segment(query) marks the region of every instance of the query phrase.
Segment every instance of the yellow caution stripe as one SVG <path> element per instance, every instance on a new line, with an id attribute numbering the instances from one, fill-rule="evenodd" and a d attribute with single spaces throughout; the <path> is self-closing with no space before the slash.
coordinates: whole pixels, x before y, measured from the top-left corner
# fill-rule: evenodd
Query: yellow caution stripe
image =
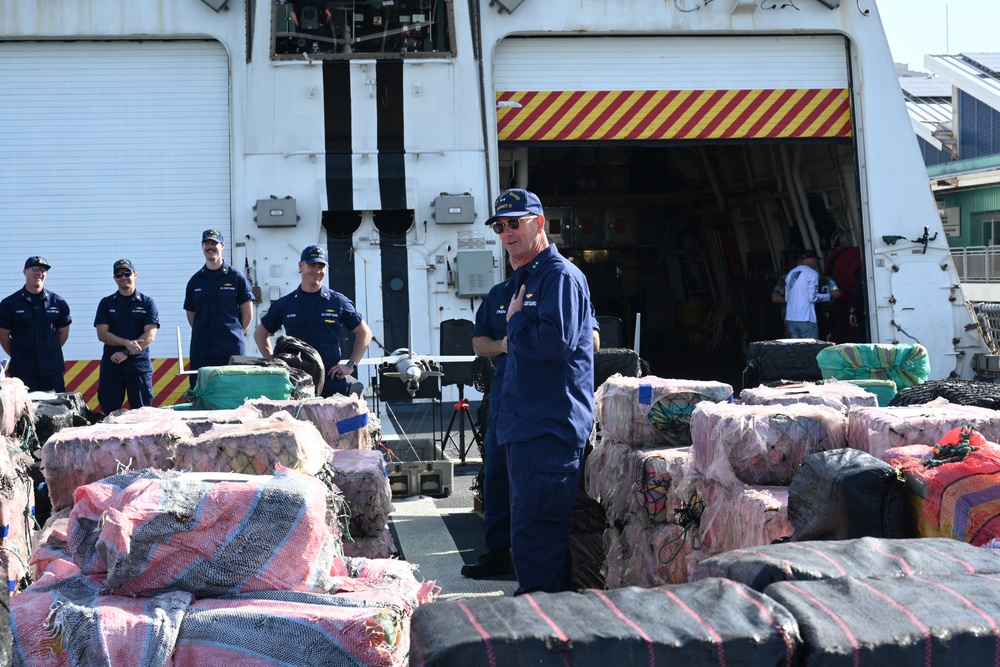
<path id="1" fill-rule="evenodd" d="M 152 359 L 153 369 L 153 405 L 158 407 L 169 406 L 184 402 L 183 394 L 189 387 L 189 376 L 177 375 L 178 362 L 176 358 L 167 359 Z M 67 391 L 81 393 L 88 406 L 94 410 L 98 409 L 97 391 L 99 382 L 100 360 L 66 361 L 64 376 Z M 124 407 L 129 407 L 127 400 Z"/>
<path id="2" fill-rule="evenodd" d="M 848 89 L 765 89 L 757 90 L 662 91 L 505 91 L 497 93 L 498 141 L 538 141 L 748 139 L 844 138 L 853 136 Z"/>

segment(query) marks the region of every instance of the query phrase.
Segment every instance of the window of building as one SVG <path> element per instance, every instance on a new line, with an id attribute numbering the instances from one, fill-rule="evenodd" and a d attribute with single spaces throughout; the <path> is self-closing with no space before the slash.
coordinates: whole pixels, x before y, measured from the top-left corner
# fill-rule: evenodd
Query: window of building
<path id="1" fill-rule="evenodd" d="M 980 218 L 982 225 L 982 245 L 986 246 L 995 245 L 1000 245 L 1000 211 L 979 213 L 975 216 Z"/>
<path id="2" fill-rule="evenodd" d="M 416 58 L 450 56 L 454 54 L 452 0 L 278 0 L 274 6 L 273 57 L 277 59 L 301 58 L 303 52 L 313 58 L 328 59 L 386 57 Z"/>

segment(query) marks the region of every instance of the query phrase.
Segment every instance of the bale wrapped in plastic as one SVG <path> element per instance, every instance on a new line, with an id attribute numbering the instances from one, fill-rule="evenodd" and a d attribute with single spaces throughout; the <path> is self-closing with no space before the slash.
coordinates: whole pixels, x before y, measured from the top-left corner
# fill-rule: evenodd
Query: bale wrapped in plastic
<path id="1" fill-rule="evenodd" d="M 886 452 L 887 463 L 901 469 L 907 485 L 918 497 L 917 531 L 923 537 L 947 537 L 981 547 L 1000 537 L 1000 446 L 985 440 L 978 432 L 966 427 L 953 429 L 942 438 L 936 446 L 923 448 L 919 444 Z"/>
<path id="2" fill-rule="evenodd" d="M 34 421 L 34 407 L 32 402 L 28 397 L 28 389 L 19 378 L 8 378 L 0 376 L 0 436 L 14 437 L 18 429 L 18 423 L 27 415 L 30 424 Z"/>
<path id="3" fill-rule="evenodd" d="M 346 396 L 336 395 L 326 398 L 314 398 L 282 401 L 269 399 L 260 399 L 249 401 L 248 405 L 259 410 L 263 416 L 268 417 L 280 411 L 286 412 L 297 419 L 311 422 L 320 432 L 328 444 L 335 449 L 354 449 L 371 450 L 374 445 L 370 427 L 373 419 L 364 400 L 356 396 Z"/>
<path id="4" fill-rule="evenodd" d="M 998 577 L 994 575 L 956 574 L 920 577 L 913 576 L 861 579 L 850 577 L 812 581 L 777 582 L 767 587 L 763 592 L 795 617 L 801 633 L 801 655 L 807 656 L 804 665 L 991 665 L 997 662 L 997 629 L 1000 624 L 1000 598 L 997 594 Z"/>
<path id="5" fill-rule="evenodd" d="M 629 585 L 626 579 L 626 570 L 633 554 L 631 552 L 632 545 L 625 543 L 624 533 L 625 524 L 618 522 L 607 527 L 603 536 L 603 542 L 605 550 L 605 558 L 601 571 L 606 589 L 614 589 Z"/>
<path id="6" fill-rule="evenodd" d="M 847 540 L 820 540 L 767 545 L 731 551 L 712 556 L 695 566 L 692 578 L 698 580 L 714 577 L 722 577 L 735 580 L 761 592 L 773 582 L 830 579 L 846 576 L 859 578 L 918 577 L 973 573 L 1000 574 L 1000 552 L 995 549 L 982 549 L 955 540 L 943 538 L 887 539 L 866 537 Z"/>
<path id="7" fill-rule="evenodd" d="M 1000 412 L 980 407 L 955 405 L 942 400 L 929 405 L 904 407 L 852 408 L 848 413 L 848 441 L 851 447 L 865 451 L 878 458 L 883 458 L 886 451 L 892 448 L 912 444 L 934 445 L 953 428 L 968 425 L 983 435 L 990 442 L 1000 442 Z"/>
<path id="8" fill-rule="evenodd" d="M 231 424 L 248 423 L 259 419 L 263 416 L 261 411 L 245 404 L 237 408 L 214 410 L 187 410 L 163 408 L 146 407 L 118 412 L 109 416 L 105 419 L 105 423 L 138 423 L 168 419 L 175 419 L 186 424 L 194 436 L 201 435 L 217 424 Z"/>
<path id="9" fill-rule="evenodd" d="M 100 420 L 100 416 L 88 407 L 82 394 L 78 392 L 69 392 L 65 393 L 42 394 L 32 399 L 35 409 L 34 429 L 37 440 L 32 442 L 32 447 L 43 445 L 53 434 L 67 428 L 85 426 L 94 424 Z"/>
<path id="10" fill-rule="evenodd" d="M 772 340 L 750 342 L 747 349 L 747 365 L 743 372 L 743 387 L 753 387 L 759 384 L 777 381 L 814 381 L 821 380 L 823 376 L 816 362 L 816 353 L 832 344 L 828 342 L 812 339 L 778 339 Z"/>
<path id="11" fill-rule="evenodd" d="M 30 572 L 29 560 L 31 556 L 35 518 L 34 486 L 28 471 L 31 458 L 14 437 L 0 436 L 0 547 L 4 553 L 0 561 L 5 571 L 8 591 L 13 593 L 25 586 Z"/>
<path id="12" fill-rule="evenodd" d="M 813 454 L 807 458 L 789 486 L 788 516 L 795 529 L 792 539 L 796 541 L 813 540 L 839 540 L 865 537 L 890 538 L 915 537 L 915 526 L 911 516 L 905 485 L 894 467 L 860 450 L 846 448 Z"/>
<path id="13" fill-rule="evenodd" d="M 69 519 L 71 508 L 67 507 L 51 515 L 43 526 L 33 536 L 34 547 L 29 562 L 30 569 L 33 581 L 37 581 L 52 562 L 58 559 L 72 560 L 68 545 Z"/>
<path id="14" fill-rule="evenodd" d="M 345 537 L 343 541 L 343 553 L 347 557 L 374 559 L 388 559 L 398 553 L 389 527 L 385 526 L 379 531 L 377 535 L 353 537 Z"/>
<path id="15" fill-rule="evenodd" d="M 632 587 L 609 591 L 591 591 L 500 597 L 482 597 L 422 606 L 415 611 L 412 618 L 410 663 L 412 667 L 439 665 L 683 665 L 692 667 L 725 664 L 740 665 L 791 665 L 799 633 L 794 617 L 767 597 L 734 582 L 718 579 L 651 589 Z"/>
<path id="16" fill-rule="evenodd" d="M 229 472 L 264 475 L 273 472 L 277 464 L 312 475 L 318 474 L 332 455 L 332 451 L 313 424 L 295 419 L 286 413 L 278 413 L 272 416 L 248 423 L 218 425 L 198 437 L 179 444 L 176 450 L 176 464 L 169 467 L 197 472 Z"/>
<path id="17" fill-rule="evenodd" d="M 627 504 L 625 497 L 631 490 L 629 485 L 637 480 L 627 475 L 625 461 L 627 453 L 633 449 L 631 446 L 606 438 L 597 441 L 586 459 L 584 469 L 584 478 L 585 488 L 589 496 L 601 502 L 610 520 L 621 520 L 626 512 Z"/>
<path id="18" fill-rule="evenodd" d="M 878 344 L 846 343 L 824 348 L 817 353 L 816 359 L 824 379 L 857 380 L 892 380 L 900 390 L 919 385 L 927 380 L 930 372 L 930 364 L 927 349 L 918 343 Z"/>
<path id="19" fill-rule="evenodd" d="M 897 387 L 895 382 L 891 380 L 873 379 L 853 379 L 845 381 L 857 386 L 867 392 L 871 393 L 876 399 L 876 405 L 885 406 L 891 403 L 897 392 Z"/>
<path id="20" fill-rule="evenodd" d="M 392 492 L 387 473 L 384 457 L 380 451 L 348 449 L 334 449 L 329 463 L 332 479 L 343 495 L 350 509 L 350 535 L 354 538 L 381 536 L 388 523 L 389 515 L 395 509 L 392 503 Z"/>
<path id="21" fill-rule="evenodd" d="M 622 538 L 632 545 L 631 556 L 625 566 L 622 585 L 640 586 L 648 588 L 668 584 L 678 584 L 688 581 L 687 564 L 687 557 L 704 546 L 700 528 L 696 525 L 682 526 L 675 523 L 665 524 L 650 524 L 634 523 L 625 525 Z"/>
<path id="22" fill-rule="evenodd" d="M 71 506 L 76 488 L 115 474 L 121 469 L 173 468 L 178 445 L 191 438 L 191 432 L 184 423 L 169 419 L 159 422 L 145 422 L 137 424 L 99 424 L 61 429 L 47 440 L 41 450 L 41 464 L 54 511 Z"/>
<path id="23" fill-rule="evenodd" d="M 605 437 L 639 448 L 654 445 L 686 446 L 691 444 L 690 419 L 695 406 L 703 402 L 716 403 L 732 400 L 733 391 L 730 385 L 713 381 L 666 379 L 656 377 L 630 378 L 614 375 L 597 390 L 595 397 L 595 418 L 601 425 Z"/>
<path id="24" fill-rule="evenodd" d="M 866 407 L 875 407 L 877 403 L 875 395 L 850 382 L 832 380 L 823 382 L 787 384 L 775 387 L 762 386 L 745 389 L 739 395 L 739 402 L 746 405 L 793 405 L 798 404 L 821 405 L 837 409 L 845 413 L 852 406 Z"/>
<path id="25" fill-rule="evenodd" d="M 704 501 L 699 523 L 705 546 L 702 550 L 710 554 L 768 544 L 791 535 L 794 529 L 787 516 L 788 487 L 738 487 L 730 488 L 711 482 L 696 483 L 698 497 Z"/>
<path id="26" fill-rule="evenodd" d="M 294 396 L 295 388 L 289 378 L 289 373 L 286 369 L 272 366 L 268 367 L 243 365 L 201 367 L 198 371 L 196 384 L 184 394 L 185 399 L 190 401 L 194 409 L 234 409 L 242 405 L 247 399 L 268 398 L 279 400 L 286 400 Z"/>
<path id="27" fill-rule="evenodd" d="M 806 457 L 816 452 L 847 447 L 847 418 L 838 410 L 820 405 L 748 405 L 703 403 L 696 408 L 691 419 L 693 443 L 691 450 L 691 465 L 696 473 L 727 486 L 742 484 L 773 486 L 788 485 Z"/>
<path id="28" fill-rule="evenodd" d="M 107 573 L 101 591 L 106 594 L 147 596 L 163 590 L 184 590 L 201 597 L 270 590 L 329 591 L 331 563 L 340 553 L 340 538 L 327 527 L 325 489 L 317 479 L 280 467 L 273 476 L 184 473 L 134 481 L 111 498 L 99 522 L 88 529 L 97 535 L 89 552 L 90 537 L 77 538 L 89 525 L 76 519 L 83 509 L 70 515 L 70 533 L 75 563 L 87 574 Z"/>

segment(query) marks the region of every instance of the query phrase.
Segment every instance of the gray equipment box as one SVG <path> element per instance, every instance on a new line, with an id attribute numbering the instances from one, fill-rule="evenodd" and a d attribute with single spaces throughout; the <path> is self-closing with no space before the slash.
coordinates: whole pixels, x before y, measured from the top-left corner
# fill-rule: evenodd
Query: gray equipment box
<path id="1" fill-rule="evenodd" d="M 453 484 L 454 465 L 452 461 L 421 461 L 387 463 L 387 473 L 393 498 L 402 498 L 417 495 L 422 495 L 439 498 L 445 498 L 450 496 Z"/>
<path id="2" fill-rule="evenodd" d="M 457 289 L 459 297 L 475 297 L 487 295 L 494 284 L 494 264 L 493 253 L 488 250 L 459 250 L 456 255 L 457 279 Z"/>
<path id="3" fill-rule="evenodd" d="M 289 227 L 296 226 L 299 219 L 295 199 L 287 196 L 283 199 L 273 198 L 258 200 L 254 206 L 255 214 L 254 219 L 259 227 Z"/>
<path id="4" fill-rule="evenodd" d="M 473 196 L 467 194 L 457 195 L 442 194 L 434 199 L 433 206 L 433 217 L 438 224 L 465 224 L 474 222 L 476 216 Z"/>

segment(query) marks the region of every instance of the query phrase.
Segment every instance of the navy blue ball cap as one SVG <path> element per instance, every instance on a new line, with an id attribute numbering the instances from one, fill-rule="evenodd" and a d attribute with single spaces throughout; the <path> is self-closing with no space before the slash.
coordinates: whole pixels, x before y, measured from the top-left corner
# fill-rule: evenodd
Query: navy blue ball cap
<path id="1" fill-rule="evenodd" d="M 220 231 L 213 229 L 208 229 L 203 232 L 202 239 L 202 243 L 209 241 L 214 241 L 218 243 L 224 243 L 224 239 L 223 235 Z"/>
<path id="2" fill-rule="evenodd" d="M 499 218 L 518 217 L 529 215 L 545 215 L 539 198 L 532 192 L 522 189 L 510 189 L 501 194 L 496 200 L 494 207 L 494 215 L 487 220 L 485 224 L 490 225 Z"/>
<path id="3" fill-rule="evenodd" d="M 113 268 L 113 273 L 116 273 L 122 270 L 128 270 L 134 272 L 136 272 L 134 265 L 130 260 L 126 259 L 119 259 L 114 263 Z"/>
<path id="4" fill-rule="evenodd" d="M 329 264 L 328 256 L 326 250 L 317 245 L 312 245 L 305 248 L 302 252 L 300 260 L 310 265 L 318 263 Z"/>
<path id="5" fill-rule="evenodd" d="M 47 270 L 51 268 L 51 266 L 43 257 L 35 255 L 30 257 L 26 260 L 24 265 L 24 269 L 26 269 L 37 266 L 43 268 Z"/>

